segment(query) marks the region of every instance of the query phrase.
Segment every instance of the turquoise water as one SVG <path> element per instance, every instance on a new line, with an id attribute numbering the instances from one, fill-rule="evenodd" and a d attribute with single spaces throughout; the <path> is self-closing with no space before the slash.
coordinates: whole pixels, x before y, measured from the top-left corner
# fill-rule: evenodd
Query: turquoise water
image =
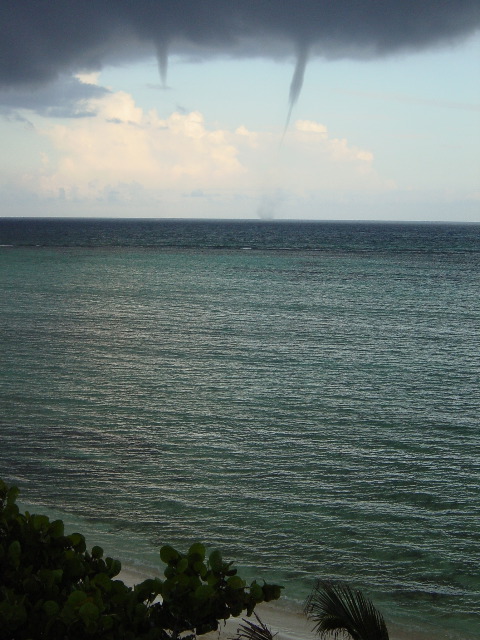
<path id="1" fill-rule="evenodd" d="M 184 549 L 196 539 L 220 548 L 248 574 L 283 583 L 292 606 L 306 597 L 315 577 L 340 578 L 367 590 L 393 624 L 425 632 L 436 638 L 474 639 L 480 630 L 480 437 L 478 421 L 480 401 L 480 226 L 148 221 L 38 221 L 0 220 L 1 316 L 2 321 L 0 468 L 3 478 L 21 487 L 23 500 L 39 511 L 60 514 L 75 527 L 87 531 L 89 540 L 137 566 L 158 570 L 157 547 L 166 542 Z"/>

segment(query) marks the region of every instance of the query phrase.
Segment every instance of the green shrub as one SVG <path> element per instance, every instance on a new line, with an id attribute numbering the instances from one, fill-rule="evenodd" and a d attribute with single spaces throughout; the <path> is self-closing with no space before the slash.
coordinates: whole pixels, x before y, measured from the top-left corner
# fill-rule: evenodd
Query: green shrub
<path id="1" fill-rule="evenodd" d="M 50 521 L 47 516 L 21 513 L 16 503 L 18 488 L 6 486 L 0 479 L 0 640 L 38 640 L 43 639 L 82 640 L 86 638 L 94 640 L 168 640 L 186 632 L 191 636 L 217 630 L 220 621 L 245 612 L 250 615 L 257 603 L 280 598 L 281 587 L 254 581 L 249 585 L 237 575 L 237 570 L 224 561 L 218 549 L 207 555 L 203 544 L 193 544 L 185 555 L 169 546 L 161 547 L 160 558 L 166 564 L 164 580 L 158 578 L 148 579 L 130 588 L 117 578 L 121 568 L 120 562 L 109 557 L 104 558 L 102 548 L 95 546 L 88 552 L 84 536 L 78 533 L 65 534 L 62 520 Z"/>

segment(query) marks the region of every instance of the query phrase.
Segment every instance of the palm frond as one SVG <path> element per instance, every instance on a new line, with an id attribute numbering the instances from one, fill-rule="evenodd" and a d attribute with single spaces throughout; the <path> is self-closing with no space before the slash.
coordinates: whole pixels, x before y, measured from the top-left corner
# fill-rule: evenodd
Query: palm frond
<path id="1" fill-rule="evenodd" d="M 331 632 L 337 639 L 346 633 L 354 640 L 389 640 L 388 631 L 383 617 L 373 604 L 361 591 L 353 589 L 343 583 L 337 583 L 318 580 L 312 592 L 305 605 L 304 611 L 307 618 L 315 622 L 314 629 L 322 639 L 326 639 Z"/>
<path id="2" fill-rule="evenodd" d="M 239 626 L 235 640 L 273 640 L 277 633 L 273 634 L 270 628 L 263 623 L 254 611 L 255 618 L 257 619 L 258 624 L 248 620 L 243 619 L 244 624 Z"/>

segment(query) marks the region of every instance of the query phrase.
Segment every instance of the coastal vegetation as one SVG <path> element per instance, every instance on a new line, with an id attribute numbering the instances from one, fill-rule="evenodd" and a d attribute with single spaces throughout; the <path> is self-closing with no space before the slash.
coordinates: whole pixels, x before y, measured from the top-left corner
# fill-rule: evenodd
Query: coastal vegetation
<path id="1" fill-rule="evenodd" d="M 315 623 L 314 628 L 321 640 L 325 639 L 331 634 L 337 636 L 342 633 L 346 634 L 354 640 L 389 640 L 388 631 L 383 617 L 370 600 L 359 590 L 353 589 L 348 584 L 317 580 L 312 592 L 305 605 L 304 611 L 306 616 Z"/>
<path id="2" fill-rule="evenodd" d="M 185 555 L 167 544 L 160 549 L 160 558 L 166 566 L 163 579 L 151 577 L 131 588 L 118 578 L 121 568 L 120 561 L 104 555 L 102 547 L 94 546 L 89 552 L 83 535 L 79 533 L 66 534 L 62 520 L 51 521 L 47 516 L 21 512 L 16 502 L 19 490 L 0 481 L 0 640 L 43 640 L 51 638 L 70 640 L 175 640 L 181 635 L 184 640 L 218 629 L 220 622 L 243 614 L 252 615 L 257 604 L 278 599 L 281 594 L 281 586 L 254 581 L 248 584 L 239 576 L 231 561 L 226 563 L 218 549 L 207 554 L 204 544 L 194 543 Z M 330 636 L 350 638 L 354 640 L 389 640 L 384 618 L 364 594 L 344 584 L 318 580 L 303 610 L 321 640 Z M 237 640 L 273 640 L 275 635 L 256 615 L 256 622 L 244 620 L 237 630 Z"/>
<path id="3" fill-rule="evenodd" d="M 84 536 L 79 533 L 66 534 L 62 520 L 51 521 L 47 516 L 21 512 L 16 502 L 19 491 L 0 480 L 0 640 L 36 640 L 54 638 L 74 640 L 175 640 L 182 634 L 182 638 L 191 638 L 217 629 L 221 621 L 244 613 L 251 615 L 257 603 L 270 601 L 280 598 L 282 586 L 254 581 L 248 584 L 238 574 L 231 562 L 225 562 L 219 550 L 208 552 L 202 544 L 196 543 L 184 554 L 169 546 L 162 546 L 159 557 L 165 564 L 164 579 L 154 577 L 131 587 L 118 578 L 121 567 L 120 561 L 104 555 L 103 549 L 97 545 L 88 551 Z"/>
<path id="4" fill-rule="evenodd" d="M 347 640 L 389 640 L 389 634 L 383 617 L 370 600 L 359 590 L 354 589 L 345 583 L 317 580 L 311 594 L 305 603 L 304 612 L 307 618 L 314 622 L 314 629 L 320 640 L 327 640 L 332 637 L 336 640 L 343 638 Z M 277 634 L 261 621 L 255 612 L 256 622 L 244 619 L 238 630 L 236 640 L 273 640 Z"/>

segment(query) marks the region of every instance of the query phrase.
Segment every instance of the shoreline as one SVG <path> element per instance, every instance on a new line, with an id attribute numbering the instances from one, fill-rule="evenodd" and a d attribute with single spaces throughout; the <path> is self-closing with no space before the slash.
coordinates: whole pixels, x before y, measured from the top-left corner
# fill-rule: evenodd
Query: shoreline
<path id="1" fill-rule="evenodd" d="M 256 606 L 255 611 L 263 623 L 270 627 L 277 640 L 312 640 L 317 637 L 311 630 L 312 624 L 304 617 L 302 613 L 287 609 L 278 605 L 262 603 Z M 242 624 L 243 618 L 255 621 L 255 615 L 249 617 L 245 615 L 220 622 L 219 630 L 200 636 L 205 639 L 212 640 L 218 638 L 225 640 L 233 638 L 236 634 L 238 627 Z M 117 578 L 123 580 L 128 586 L 132 586 L 148 577 L 140 570 L 129 566 L 122 569 Z"/>
<path id="2" fill-rule="evenodd" d="M 271 603 L 262 603 L 256 606 L 255 611 L 263 623 L 269 627 L 277 640 L 318 640 L 318 636 L 314 633 L 312 621 L 307 620 L 300 609 L 296 610 L 281 600 Z M 208 640 L 231 640 L 236 637 L 236 633 L 244 618 L 255 622 L 255 615 L 249 617 L 245 615 L 220 622 L 219 630 L 199 636 Z M 387 620 L 390 640 L 438 640 L 438 635 L 431 633 L 410 630 L 399 628 Z M 154 577 L 155 573 L 161 578 L 160 571 L 147 576 L 143 570 L 130 566 L 123 567 L 117 578 L 129 586 L 133 586 L 149 577 Z"/>

